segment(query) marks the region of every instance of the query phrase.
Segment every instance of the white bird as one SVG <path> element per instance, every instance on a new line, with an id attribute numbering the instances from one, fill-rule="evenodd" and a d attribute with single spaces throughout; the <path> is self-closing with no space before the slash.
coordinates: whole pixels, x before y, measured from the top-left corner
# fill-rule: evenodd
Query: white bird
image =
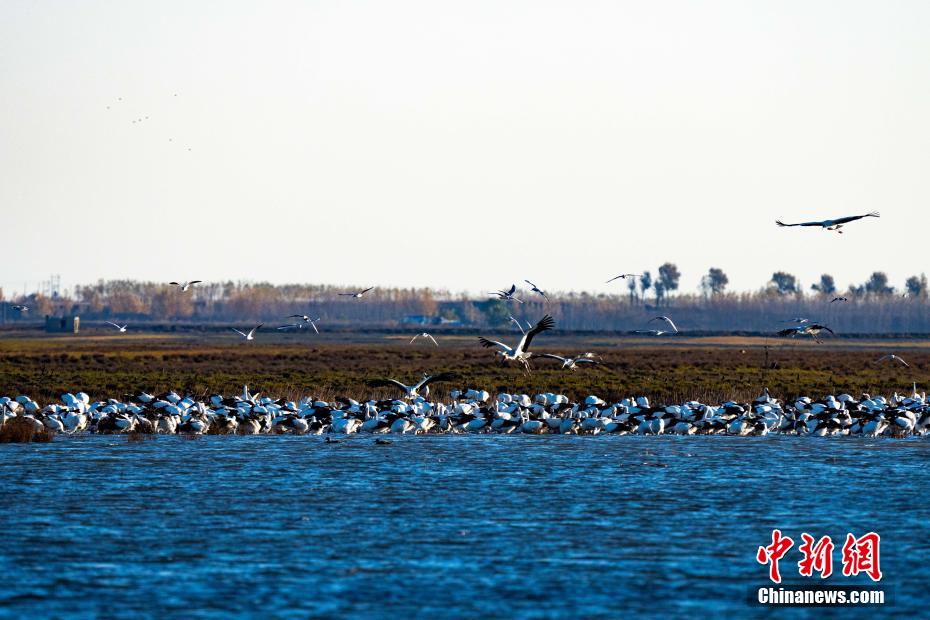
<path id="1" fill-rule="evenodd" d="M 632 274 L 629 273 L 625 274 L 621 274 L 613 278 L 610 279 L 605 283 L 609 283 L 618 279 L 625 279 L 629 277 L 641 277 L 641 274 Z"/>
<path id="2" fill-rule="evenodd" d="M 523 300 L 518 298 L 514 295 L 516 291 L 516 285 L 512 284 L 511 288 L 507 291 L 503 290 L 500 290 L 496 292 L 490 293 L 490 296 L 497 296 L 499 299 L 507 301 L 515 301 L 519 303 L 523 303 Z"/>
<path id="3" fill-rule="evenodd" d="M 655 317 L 648 322 L 650 322 L 658 320 L 666 323 L 670 326 L 674 333 L 678 333 L 678 330 L 672 319 L 667 316 L 659 316 Z"/>
<path id="4" fill-rule="evenodd" d="M 354 292 L 340 293 L 337 295 L 342 296 L 349 296 L 358 299 L 362 298 L 367 292 L 371 291 L 375 287 L 370 287 L 363 290 Z"/>
<path id="5" fill-rule="evenodd" d="M 235 332 L 245 338 L 245 340 L 250 341 L 254 340 L 254 335 L 256 331 L 260 329 L 263 325 L 263 322 L 252 329 L 247 333 L 245 333 L 235 328 L 230 328 Z"/>
<path id="6" fill-rule="evenodd" d="M 534 354 L 533 357 L 537 357 L 554 359 L 560 361 L 562 364 L 561 368 L 575 371 L 578 364 L 592 364 L 596 365 L 600 364 L 600 361 L 596 360 L 593 353 L 585 353 L 574 358 L 561 356 L 553 354 Z"/>
<path id="7" fill-rule="evenodd" d="M 867 214 L 842 217 L 828 220 L 786 224 L 777 219 L 775 223 L 781 227 L 793 227 L 797 226 L 812 227 L 820 227 L 826 230 L 836 231 L 842 235 L 843 230 L 840 230 L 844 224 L 868 217 L 880 217 L 879 212 L 871 212 Z"/>
<path id="8" fill-rule="evenodd" d="M 187 282 L 169 282 L 169 285 L 177 286 L 181 292 L 185 292 L 190 289 L 193 285 L 203 282 L 199 280 L 194 280 Z"/>
<path id="9" fill-rule="evenodd" d="M 887 360 L 900 362 L 904 367 L 910 367 L 908 363 L 900 357 L 894 354 L 889 354 L 880 358 L 873 363 L 877 364 Z"/>
<path id="10" fill-rule="evenodd" d="M 119 333 L 125 333 L 127 330 L 128 324 L 121 326 L 115 323 L 108 321 L 105 322 L 107 323 L 118 329 Z"/>
<path id="11" fill-rule="evenodd" d="M 528 280 L 523 280 L 531 286 L 531 291 L 540 295 L 548 302 L 550 302 L 548 295 L 535 284 Z"/>
<path id="12" fill-rule="evenodd" d="M 444 381 L 449 381 L 455 379 L 457 375 L 451 372 L 446 372 L 433 375 L 424 375 L 424 378 L 416 384 L 408 386 L 394 379 L 378 379 L 372 380 L 367 383 L 370 387 L 382 387 L 391 386 L 396 387 L 402 391 L 407 399 L 411 399 L 416 398 L 420 391 L 426 389 L 426 394 L 428 394 L 428 385 L 435 382 Z"/>
<path id="13" fill-rule="evenodd" d="M 416 335 L 410 340 L 410 344 L 413 344 L 416 339 L 421 337 L 426 338 L 432 341 L 434 345 L 439 346 L 437 341 L 432 335 L 427 332 L 423 332 Z"/>
<path id="14" fill-rule="evenodd" d="M 534 326 L 525 333 L 515 348 L 513 348 L 501 342 L 487 339 L 483 337 L 478 338 L 480 342 L 485 348 L 497 347 L 501 350 L 496 352 L 501 358 L 501 364 L 503 365 L 509 362 L 518 362 L 522 364 L 526 370 L 529 370 L 529 357 L 530 359 L 529 347 L 533 338 L 538 334 L 553 328 L 555 323 L 552 317 L 547 314 Z"/>
<path id="15" fill-rule="evenodd" d="M 309 315 L 291 315 L 287 318 L 299 318 L 305 323 L 310 325 L 318 335 L 319 331 L 315 323 L 321 320 L 319 317 L 315 319 L 311 319 Z M 289 327 L 293 327 L 293 325 L 289 326 L 285 326 L 277 329 L 284 329 Z"/>

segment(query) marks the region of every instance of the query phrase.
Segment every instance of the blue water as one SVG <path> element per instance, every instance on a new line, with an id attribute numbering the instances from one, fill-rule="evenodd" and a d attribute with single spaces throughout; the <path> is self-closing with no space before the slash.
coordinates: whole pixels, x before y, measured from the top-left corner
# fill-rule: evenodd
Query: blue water
<path id="1" fill-rule="evenodd" d="M 775 526 L 797 541 L 781 565 L 783 575 L 797 583 L 800 532 L 833 536 L 835 573 L 827 585 L 851 583 L 839 574 L 845 532 L 880 532 L 883 585 L 894 600 L 888 607 L 826 610 L 842 617 L 919 615 L 930 603 L 925 573 L 930 545 L 930 486 L 927 468 L 930 445 L 926 440 L 690 437 L 474 436 L 397 437 L 386 447 L 360 436 L 327 446 L 317 437 L 160 437 L 155 441 L 131 442 L 120 436 L 84 436 L 42 445 L 0 445 L 0 576 L 0 616 L 210 617 L 263 616 L 523 617 L 532 618 L 617 617 L 622 611 L 647 616 L 822 617 L 824 609 L 776 610 L 752 605 L 748 600 L 755 587 L 767 585 L 767 569 L 755 562 L 756 547 L 767 544 Z"/>

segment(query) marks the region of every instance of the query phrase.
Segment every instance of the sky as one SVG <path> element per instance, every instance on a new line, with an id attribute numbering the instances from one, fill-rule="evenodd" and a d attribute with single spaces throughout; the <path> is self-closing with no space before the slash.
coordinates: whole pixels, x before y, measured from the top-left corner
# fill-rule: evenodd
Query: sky
<path id="1" fill-rule="evenodd" d="M 427 287 L 481 293 L 529 278 L 547 290 L 625 291 L 625 284 L 604 281 L 622 272 L 653 271 L 667 260 L 679 265 L 682 292 L 694 292 L 709 267 L 723 268 L 733 290 L 757 290 L 779 269 L 796 274 L 806 288 L 825 272 L 844 287 L 882 269 L 899 288 L 909 275 L 929 270 L 923 235 L 930 223 L 930 3 L 920 1 L 664 2 L 480 1 L 179 2 L 6 0 L 0 4 L 0 167 L 1 284 L 8 296 L 58 273 L 65 287 L 102 279 L 260 281 Z M 773 221 L 819 220 L 875 210 L 883 216 L 850 224 L 842 235 L 817 229 L 778 228 Z"/>

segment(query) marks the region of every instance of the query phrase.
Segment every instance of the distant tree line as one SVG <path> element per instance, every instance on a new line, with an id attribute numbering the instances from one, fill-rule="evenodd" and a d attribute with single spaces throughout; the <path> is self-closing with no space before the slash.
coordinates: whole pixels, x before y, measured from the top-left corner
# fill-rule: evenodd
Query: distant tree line
<path id="1" fill-rule="evenodd" d="M 655 314 L 671 314 L 682 331 L 718 331 L 774 332 L 790 319 L 801 317 L 823 322 L 839 333 L 930 333 L 930 308 L 927 277 L 923 274 L 908 277 L 901 289 L 894 288 L 884 272 L 873 272 L 864 282 L 839 289 L 832 275 L 824 274 L 806 290 L 795 276 L 783 271 L 775 272 L 765 286 L 754 292 L 733 293 L 728 291 L 729 278 L 721 268 L 713 267 L 701 278 L 698 294 L 679 293 L 680 272 L 676 265 L 666 262 L 653 274 L 649 271 L 625 279 L 627 292 L 590 294 L 586 292 L 550 293 L 551 303 L 525 290 L 522 304 L 427 288 L 377 288 L 360 300 L 337 295 L 350 288 L 323 285 L 226 282 L 203 283 L 185 293 L 165 284 L 113 279 L 77 287 L 71 296 L 53 298 L 36 294 L 5 301 L 0 289 L 0 321 L 6 323 L 41 319 L 45 315 L 79 314 L 83 319 L 146 322 L 224 323 L 261 321 L 285 323 L 289 314 L 306 314 L 323 317 L 325 324 L 337 326 L 393 327 L 422 320 L 449 325 L 505 328 L 512 317 L 534 321 L 547 312 L 556 317 L 560 329 L 623 331 L 641 329 Z M 13 309 L 14 305 L 29 305 L 27 313 Z"/>

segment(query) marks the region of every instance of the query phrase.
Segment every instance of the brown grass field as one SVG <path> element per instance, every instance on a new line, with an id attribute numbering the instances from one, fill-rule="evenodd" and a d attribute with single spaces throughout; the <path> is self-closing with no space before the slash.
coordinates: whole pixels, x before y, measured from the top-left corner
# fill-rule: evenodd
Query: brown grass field
<path id="1" fill-rule="evenodd" d="M 817 397 L 829 393 L 886 393 L 909 390 L 913 381 L 921 388 L 930 373 L 930 340 L 830 340 L 823 343 L 760 337 L 649 338 L 603 335 L 542 334 L 533 344 L 537 351 L 571 355 L 590 351 L 602 356 L 604 365 L 563 372 L 554 360 L 534 360 L 532 373 L 498 366 L 492 352 L 479 346 L 475 336 L 437 334 L 439 348 L 420 340 L 408 345 L 411 334 L 344 333 L 304 334 L 261 333 L 254 342 L 244 342 L 233 334 L 114 334 L 101 329 L 74 336 L 0 333 L 0 395 L 26 394 L 44 403 L 67 391 L 86 391 L 94 398 L 120 397 L 143 390 L 154 393 L 173 388 L 199 396 L 240 393 L 243 385 L 274 397 L 314 396 L 319 398 L 389 396 L 392 392 L 367 388 L 365 381 L 384 376 L 412 383 L 425 372 L 456 371 L 462 378 L 456 383 L 437 387 L 439 395 L 454 387 L 475 387 L 492 392 L 561 392 L 575 399 L 592 393 L 609 400 L 643 394 L 658 402 L 745 400 L 756 396 L 765 385 L 777 397 L 788 398 L 801 394 Z M 875 359 L 893 351 L 911 363 L 910 369 L 888 362 L 876 366 Z M 509 342 L 519 334 L 503 330 L 486 335 Z"/>

